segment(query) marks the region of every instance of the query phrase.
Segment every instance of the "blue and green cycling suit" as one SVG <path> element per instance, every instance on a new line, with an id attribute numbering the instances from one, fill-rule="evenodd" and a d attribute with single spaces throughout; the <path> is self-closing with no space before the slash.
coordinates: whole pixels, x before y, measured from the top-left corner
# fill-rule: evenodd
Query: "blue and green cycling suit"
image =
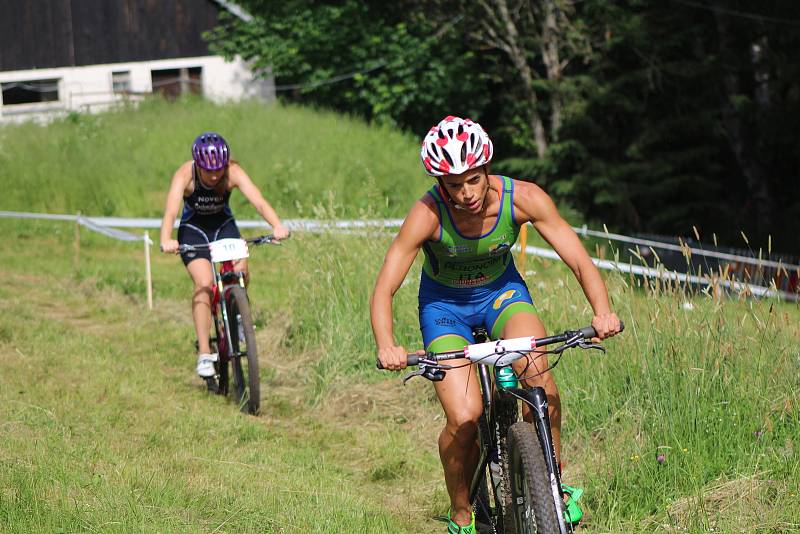
<path id="1" fill-rule="evenodd" d="M 514 265 L 511 249 L 518 237 L 520 226 L 515 220 L 513 203 L 514 181 L 501 175 L 502 184 L 501 203 L 494 227 L 484 235 L 472 238 L 462 235 L 454 224 L 450 206 L 436 185 L 428 192 L 438 208 L 440 224 L 439 239 L 426 241 L 422 246 L 425 257 L 419 292 L 419 321 L 426 350 L 433 351 L 463 349 L 464 341 L 473 342 L 472 332 L 475 327 L 485 326 L 493 338 L 499 337 L 507 320 L 516 312 L 535 312 L 527 286 Z"/>

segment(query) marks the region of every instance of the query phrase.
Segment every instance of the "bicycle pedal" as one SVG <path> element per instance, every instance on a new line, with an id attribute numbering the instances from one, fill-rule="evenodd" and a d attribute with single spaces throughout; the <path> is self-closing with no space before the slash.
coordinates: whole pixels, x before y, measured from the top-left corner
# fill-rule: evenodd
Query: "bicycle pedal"
<path id="1" fill-rule="evenodd" d="M 219 386 L 215 377 L 209 377 L 205 378 L 207 389 L 210 392 L 215 393 L 219 393 Z"/>

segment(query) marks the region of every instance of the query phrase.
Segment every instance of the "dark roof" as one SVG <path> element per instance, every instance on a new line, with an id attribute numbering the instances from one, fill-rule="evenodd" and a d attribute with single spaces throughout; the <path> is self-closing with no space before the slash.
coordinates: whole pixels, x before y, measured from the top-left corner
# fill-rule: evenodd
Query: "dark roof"
<path id="1" fill-rule="evenodd" d="M 218 0 L 4 0 L 3 14 L 0 18 L 0 71 L 75 66 L 210 55 L 202 34 L 218 25 L 220 11 L 227 7 L 239 17 L 242 13 L 232 2 Z"/>

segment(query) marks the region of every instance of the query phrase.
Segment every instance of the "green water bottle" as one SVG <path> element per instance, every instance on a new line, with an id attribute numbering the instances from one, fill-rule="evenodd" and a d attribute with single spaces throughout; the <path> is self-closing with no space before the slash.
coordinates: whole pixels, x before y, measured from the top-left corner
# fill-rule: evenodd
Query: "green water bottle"
<path id="1" fill-rule="evenodd" d="M 503 367 L 495 367 L 495 375 L 496 383 L 499 388 L 513 388 L 518 387 L 518 380 L 511 366 L 505 366 Z"/>

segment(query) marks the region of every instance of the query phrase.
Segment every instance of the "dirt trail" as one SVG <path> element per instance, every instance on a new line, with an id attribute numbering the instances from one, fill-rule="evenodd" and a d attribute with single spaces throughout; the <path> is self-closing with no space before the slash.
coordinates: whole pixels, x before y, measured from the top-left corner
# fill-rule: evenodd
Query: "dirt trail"
<path id="1" fill-rule="evenodd" d="M 439 469 L 429 469 L 430 459 L 436 456 L 436 440 L 442 424 L 440 410 L 424 399 L 431 399 L 432 391 L 428 382 L 414 381 L 404 387 L 399 379 L 366 384 L 355 381 L 337 384 L 317 403 L 309 403 L 308 392 L 314 386 L 307 370 L 320 357 L 319 353 L 309 352 L 282 359 L 277 357 L 282 351 L 283 330 L 267 325 L 256 330 L 261 364 L 267 376 L 262 381 L 262 415 L 257 418 L 259 423 L 286 433 L 299 443 L 319 443 L 325 458 L 360 482 L 357 492 L 414 525 L 414 532 L 439 532 L 443 525 L 431 518 L 441 512 L 428 509 L 433 495 L 441 496 L 444 489 Z M 7 309 L 24 309 L 25 313 L 80 335 L 89 336 L 112 346 L 138 329 L 151 329 L 154 341 L 165 328 L 191 331 L 192 325 L 188 305 L 176 301 L 159 299 L 153 312 L 148 312 L 142 302 L 111 288 L 98 289 L 96 282 L 90 279 L 77 283 L 64 278 L 0 270 L 0 274 L 17 290 L 12 294 L 0 293 L 0 305 Z M 185 364 L 175 365 L 175 358 L 161 367 L 165 373 L 184 375 L 186 388 L 202 391 L 202 383 L 193 373 L 192 349 L 187 345 Z M 428 462 L 423 469 L 413 458 L 397 458 L 397 446 L 406 454 L 412 447 L 428 452 Z M 7 344 L 0 352 L 0 359 L 21 357 Z M 391 434 L 393 443 L 387 449 L 386 436 Z M 181 352 L 180 348 L 171 347 L 169 353 Z"/>

